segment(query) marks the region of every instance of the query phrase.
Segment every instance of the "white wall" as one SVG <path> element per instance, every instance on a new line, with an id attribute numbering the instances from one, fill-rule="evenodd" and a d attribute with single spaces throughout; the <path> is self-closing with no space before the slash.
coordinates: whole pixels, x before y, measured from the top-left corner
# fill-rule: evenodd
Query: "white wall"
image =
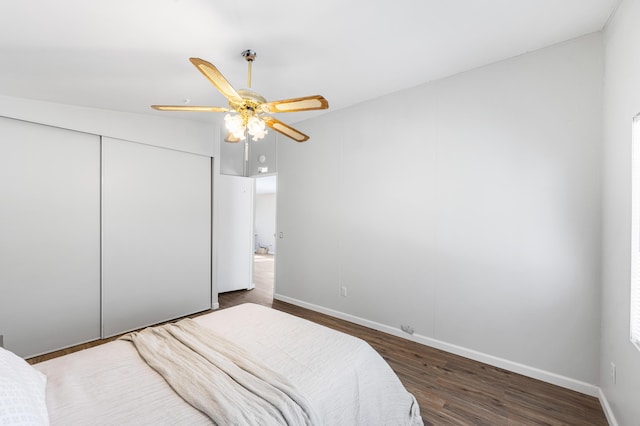
<path id="1" fill-rule="evenodd" d="M 624 0 L 605 31 L 605 70 L 604 110 L 603 225 L 602 323 L 601 362 L 600 368 L 601 386 L 619 425 L 637 425 L 640 418 L 640 353 L 629 341 L 630 287 L 631 173 L 631 127 L 632 117 L 640 112 L 640 52 L 637 47 L 640 36 L 640 0 Z M 617 365 L 617 383 L 613 385 L 610 374 L 610 362 Z"/>
<path id="2" fill-rule="evenodd" d="M 343 316 L 395 333 L 403 323 L 415 328 L 414 339 L 585 392 L 597 394 L 599 349 L 601 136 L 603 60 L 601 34 L 595 34 L 374 100 L 297 124 L 312 139 L 302 145 L 280 141 L 278 148 L 278 230 L 285 238 L 278 241 L 276 297 Z M 346 285 L 349 297 L 340 297 L 339 287 Z"/>
<path id="3" fill-rule="evenodd" d="M 254 208 L 255 212 L 254 227 L 254 234 L 257 234 L 257 243 L 262 247 L 267 247 L 270 254 L 274 254 L 276 250 L 275 228 L 276 222 L 276 194 L 256 194 Z"/>

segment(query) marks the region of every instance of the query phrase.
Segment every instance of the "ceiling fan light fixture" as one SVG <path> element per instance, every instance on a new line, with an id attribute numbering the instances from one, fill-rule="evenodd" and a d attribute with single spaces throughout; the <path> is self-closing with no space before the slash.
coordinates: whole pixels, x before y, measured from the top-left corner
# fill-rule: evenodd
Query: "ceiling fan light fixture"
<path id="1" fill-rule="evenodd" d="M 247 130 L 248 134 L 252 136 L 252 141 L 257 141 L 264 138 L 268 132 L 265 127 L 265 122 L 258 117 L 254 115 L 249 118 L 247 124 Z"/>
<path id="2" fill-rule="evenodd" d="M 264 138 L 268 132 L 265 126 L 265 122 L 259 117 L 255 115 L 251 115 L 246 118 L 241 114 L 225 114 L 225 126 L 229 132 L 233 135 L 234 138 L 241 140 L 245 140 L 245 133 L 247 133 L 251 136 L 253 141 L 257 141 Z"/>
<path id="3" fill-rule="evenodd" d="M 236 139 L 241 140 L 245 140 L 245 128 L 242 117 L 240 115 L 236 115 L 226 114 L 224 118 L 225 120 L 225 126 L 233 136 Z"/>

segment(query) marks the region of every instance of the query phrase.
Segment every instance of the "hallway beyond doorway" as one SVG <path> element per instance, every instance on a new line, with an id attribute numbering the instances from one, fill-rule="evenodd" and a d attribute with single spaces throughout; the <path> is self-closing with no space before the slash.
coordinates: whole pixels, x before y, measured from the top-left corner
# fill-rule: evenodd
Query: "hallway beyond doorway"
<path id="1" fill-rule="evenodd" d="M 219 294 L 219 301 L 220 308 L 224 308 L 244 303 L 255 303 L 271 307 L 273 302 L 274 286 L 274 256 L 270 254 L 254 254 L 254 264 L 253 281 L 255 288 L 251 290 L 241 290 L 223 293 Z"/>

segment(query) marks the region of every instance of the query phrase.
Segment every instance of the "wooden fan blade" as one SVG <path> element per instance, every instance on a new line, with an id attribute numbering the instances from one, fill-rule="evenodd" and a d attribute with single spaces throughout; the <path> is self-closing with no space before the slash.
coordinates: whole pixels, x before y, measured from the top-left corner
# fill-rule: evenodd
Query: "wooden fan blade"
<path id="1" fill-rule="evenodd" d="M 177 105 L 151 105 L 151 108 L 158 110 L 165 111 L 181 111 L 204 112 L 226 112 L 230 110 L 228 108 L 212 106 L 199 106 Z"/>
<path id="2" fill-rule="evenodd" d="M 326 109 L 328 108 L 328 101 L 323 97 L 317 94 L 316 96 L 312 96 L 282 100 L 265 103 L 263 106 L 267 112 L 273 113 L 288 112 L 293 112 Z"/>
<path id="3" fill-rule="evenodd" d="M 266 125 L 272 129 L 298 142 L 303 142 L 309 139 L 310 137 L 302 133 L 290 126 L 272 117 L 262 117 Z"/>
<path id="4" fill-rule="evenodd" d="M 204 60 L 197 58 L 190 58 L 190 60 L 207 79 L 228 99 L 241 100 L 240 96 L 227 80 L 214 65 Z"/>

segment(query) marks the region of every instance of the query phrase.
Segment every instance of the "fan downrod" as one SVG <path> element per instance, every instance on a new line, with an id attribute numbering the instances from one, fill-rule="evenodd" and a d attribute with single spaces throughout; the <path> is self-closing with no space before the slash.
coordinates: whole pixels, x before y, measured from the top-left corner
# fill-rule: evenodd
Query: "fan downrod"
<path id="1" fill-rule="evenodd" d="M 255 59 L 257 55 L 257 53 L 250 49 L 248 49 L 242 52 L 242 56 L 244 57 L 248 64 L 248 76 L 247 81 L 249 90 L 251 87 L 251 82 L 252 64 Z"/>

